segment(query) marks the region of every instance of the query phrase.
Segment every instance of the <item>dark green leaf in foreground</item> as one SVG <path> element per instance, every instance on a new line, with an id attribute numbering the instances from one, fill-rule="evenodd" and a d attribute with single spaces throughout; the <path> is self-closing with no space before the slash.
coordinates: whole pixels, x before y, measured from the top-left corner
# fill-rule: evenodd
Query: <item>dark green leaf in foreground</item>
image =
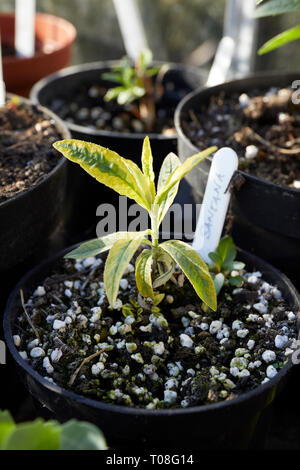
<path id="1" fill-rule="evenodd" d="M 105 438 L 103 434 L 95 425 L 85 422 L 80 422 L 76 420 L 72 420 L 67 423 L 63 425 L 61 429 L 60 443 L 59 450 L 106 450 L 107 446 Z"/>

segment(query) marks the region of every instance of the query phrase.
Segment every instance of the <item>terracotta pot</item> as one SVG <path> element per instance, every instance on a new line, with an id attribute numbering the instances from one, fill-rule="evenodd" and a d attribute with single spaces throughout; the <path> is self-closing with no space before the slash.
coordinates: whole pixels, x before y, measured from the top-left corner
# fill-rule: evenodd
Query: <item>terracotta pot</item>
<path id="1" fill-rule="evenodd" d="M 76 37 L 76 29 L 72 24 L 61 18 L 51 15 L 37 13 L 35 21 L 36 51 L 34 56 L 30 58 L 24 58 L 13 56 L 9 56 L 3 57 L 3 73 L 7 91 L 24 96 L 28 96 L 31 88 L 40 79 L 63 68 L 70 62 L 72 47 Z M 0 13 L 0 27 L 2 39 L 2 43 L 12 46 L 14 45 L 15 27 L 15 17 L 14 13 Z"/>

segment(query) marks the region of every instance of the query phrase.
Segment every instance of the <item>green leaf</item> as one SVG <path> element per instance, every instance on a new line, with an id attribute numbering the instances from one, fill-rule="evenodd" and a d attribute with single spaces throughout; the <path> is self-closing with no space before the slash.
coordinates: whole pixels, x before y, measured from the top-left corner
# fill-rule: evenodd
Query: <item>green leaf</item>
<path id="1" fill-rule="evenodd" d="M 233 262 L 235 259 L 237 254 L 237 250 L 232 238 L 232 237 L 228 236 L 224 236 L 221 240 L 216 251 L 217 255 L 219 256 L 222 261 L 222 268 L 229 270 L 233 269 L 232 268 Z"/>
<path id="2" fill-rule="evenodd" d="M 245 265 L 245 263 L 237 261 L 234 261 L 232 265 L 232 270 L 236 270 L 238 271 L 244 269 Z"/>
<path id="3" fill-rule="evenodd" d="M 145 88 L 141 86 L 136 86 L 136 85 L 132 87 L 132 92 L 136 100 L 142 97 L 146 94 L 146 92 Z"/>
<path id="4" fill-rule="evenodd" d="M 118 72 L 106 72 L 101 75 L 101 77 L 103 80 L 112 81 L 118 83 L 122 83 L 122 77 L 120 73 Z"/>
<path id="5" fill-rule="evenodd" d="M 147 69 L 146 74 L 149 78 L 150 77 L 157 75 L 161 69 L 161 67 L 154 67 Z"/>
<path id="6" fill-rule="evenodd" d="M 143 143 L 142 156 L 142 167 L 144 175 L 145 175 L 149 182 L 149 184 L 150 190 L 154 201 L 155 195 L 155 177 L 153 169 L 153 159 L 151 147 L 149 138 L 150 137 L 146 136 Z"/>
<path id="7" fill-rule="evenodd" d="M 118 294 L 120 281 L 125 270 L 128 264 L 139 247 L 143 239 L 143 235 L 138 233 L 137 232 L 138 237 L 133 239 L 122 239 L 115 242 L 110 251 L 107 258 L 104 271 L 104 282 L 106 293 L 110 305 L 113 309 Z"/>
<path id="8" fill-rule="evenodd" d="M 183 177 L 202 161 L 218 149 L 215 147 L 211 147 L 185 160 L 186 161 L 175 169 L 166 182 L 165 187 L 161 188 L 158 192 L 155 199 L 154 204 L 161 205 L 168 194 L 174 187 L 174 186 L 178 184 Z"/>
<path id="9" fill-rule="evenodd" d="M 138 257 L 136 261 L 135 268 L 135 274 L 137 287 L 140 293 L 143 297 L 147 298 L 149 297 L 153 299 L 154 295 L 152 285 L 152 263 L 153 259 L 151 250 L 145 249 Z"/>
<path id="10" fill-rule="evenodd" d="M 265 54 L 283 46 L 293 41 L 300 39 L 300 25 L 297 26 L 286 31 L 276 36 L 267 42 L 259 49 L 258 54 L 261 55 Z"/>
<path id="11" fill-rule="evenodd" d="M 158 182 L 158 186 L 157 191 L 162 192 L 170 176 L 180 165 L 180 161 L 178 157 L 173 153 L 169 153 L 164 160 L 160 170 Z M 167 212 L 173 203 L 175 198 L 178 191 L 179 183 L 177 183 L 165 196 L 161 201 L 159 209 L 159 222 L 160 224 Z"/>
<path id="12" fill-rule="evenodd" d="M 231 276 L 229 279 L 229 283 L 233 286 L 237 287 L 241 287 L 244 281 L 244 280 L 242 276 Z"/>
<path id="13" fill-rule="evenodd" d="M 142 232 L 126 232 L 122 231 L 107 235 L 99 239 L 94 239 L 84 243 L 79 246 L 65 256 L 65 258 L 76 259 L 83 259 L 89 257 L 95 256 L 103 252 L 110 250 L 114 243 L 118 240 L 126 238 L 127 239 L 131 239 L 142 236 L 145 236 L 151 233 L 150 229 Z"/>
<path id="14" fill-rule="evenodd" d="M 163 285 L 170 280 L 173 275 L 175 268 L 175 267 L 174 263 L 172 263 L 168 270 L 164 272 L 158 277 L 154 280 L 153 284 L 153 288 L 155 288 L 155 289 Z"/>
<path id="15" fill-rule="evenodd" d="M 12 417 L 10 412 L 6 410 L 4 411 L 0 410 L 0 423 L 13 424 L 14 424 L 14 421 Z"/>
<path id="16" fill-rule="evenodd" d="M 122 92 L 126 91 L 124 87 L 125 86 L 119 86 L 117 87 L 108 89 L 105 95 L 104 96 L 104 100 L 107 101 L 107 102 L 117 98 Z"/>
<path id="17" fill-rule="evenodd" d="M 258 18 L 274 15 L 278 15 L 289 12 L 300 11 L 300 0 L 269 0 L 262 5 L 257 8 L 254 15 L 257 19 Z"/>
<path id="18" fill-rule="evenodd" d="M 195 251 L 187 244 L 178 240 L 170 240 L 161 244 L 160 248 L 167 252 L 174 260 L 177 263 L 191 283 L 199 297 L 213 310 L 215 311 L 217 307 L 216 293 L 213 281 L 206 264 L 201 258 L 199 254 Z"/>
<path id="19" fill-rule="evenodd" d="M 177 155 L 171 152 L 165 158 L 162 164 L 159 175 L 158 181 L 158 185 L 157 189 L 159 193 L 160 192 L 164 189 L 167 182 L 172 173 L 181 165 L 180 161 Z"/>
<path id="20" fill-rule="evenodd" d="M 8 439 L 8 437 L 14 429 L 16 426 L 12 417 L 9 411 L 1 411 L 0 409 L 0 449 L 1 451 L 4 441 Z"/>
<path id="21" fill-rule="evenodd" d="M 151 50 L 147 48 L 140 53 L 140 55 L 138 61 L 138 65 L 143 72 L 146 71 L 146 70 L 151 64 L 153 60 L 153 55 Z"/>
<path id="22" fill-rule="evenodd" d="M 207 256 L 213 261 L 216 266 L 219 272 L 220 270 L 221 272 L 222 268 L 223 261 L 220 255 L 216 252 L 212 252 Z"/>
<path id="23" fill-rule="evenodd" d="M 154 298 L 153 303 L 156 306 L 160 304 L 165 297 L 165 294 L 163 293 L 158 293 L 160 294 L 156 294 Z"/>
<path id="24" fill-rule="evenodd" d="M 60 430 L 60 425 L 54 421 L 45 422 L 41 419 L 37 419 L 31 423 L 18 424 L 8 435 L 4 440 L 2 444 L 2 450 L 59 450 Z"/>
<path id="25" fill-rule="evenodd" d="M 118 104 L 122 105 L 121 106 L 132 103 L 136 98 L 132 88 L 124 88 L 123 90 L 118 93 L 117 100 Z"/>
<path id="26" fill-rule="evenodd" d="M 89 174 L 105 185 L 113 189 L 120 194 L 135 200 L 140 205 L 149 211 L 153 202 L 147 180 L 137 165 L 130 160 L 124 158 L 112 151 L 99 145 L 83 141 L 72 139 L 74 140 L 65 140 L 54 143 L 54 147 L 70 160 L 80 165 Z"/>
<path id="27" fill-rule="evenodd" d="M 60 446 L 60 450 L 106 450 L 107 446 L 105 438 L 101 431 L 94 425 L 86 422 L 80 422 L 76 420 L 72 420 L 67 423 L 63 425 L 61 429 Z"/>
<path id="28" fill-rule="evenodd" d="M 224 284 L 225 278 L 225 276 L 221 273 L 217 273 L 213 280 L 216 291 L 216 295 L 218 296 Z"/>

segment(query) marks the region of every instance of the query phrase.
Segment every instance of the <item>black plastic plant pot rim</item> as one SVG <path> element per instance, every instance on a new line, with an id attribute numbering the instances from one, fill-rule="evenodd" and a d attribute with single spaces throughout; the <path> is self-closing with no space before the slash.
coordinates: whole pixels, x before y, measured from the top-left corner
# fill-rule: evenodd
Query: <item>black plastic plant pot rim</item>
<path id="1" fill-rule="evenodd" d="M 35 106 L 38 110 L 42 112 L 45 117 L 54 121 L 55 123 L 56 130 L 59 131 L 64 139 L 68 139 L 72 137 L 66 125 L 57 115 L 47 108 L 36 103 L 29 99 L 19 96 L 15 94 L 8 93 L 5 95 L 9 98 L 16 97 L 22 102 L 30 106 Z M 67 166 L 67 161 L 64 157 L 60 157 L 55 167 L 41 179 L 38 183 L 27 189 L 11 197 L 7 200 L 0 203 L 0 209 L 8 205 L 30 193 L 34 191 L 42 185 L 48 180 L 58 171 L 65 166 Z"/>
<path id="2" fill-rule="evenodd" d="M 218 94 L 229 89 L 229 93 L 236 91 L 230 89 L 234 85 L 238 91 L 239 88 L 243 89 L 243 85 L 247 85 L 250 79 L 261 83 L 256 84 L 257 87 L 265 87 L 268 80 L 274 80 L 273 86 L 276 86 L 275 82 L 277 78 L 282 80 L 286 79 L 291 81 L 291 83 L 299 78 L 299 72 L 291 72 L 287 73 L 279 72 L 262 72 L 250 75 L 244 78 L 228 81 L 219 85 L 211 87 L 202 87 L 191 92 L 182 99 L 175 110 L 174 120 L 176 131 L 178 138 L 184 142 L 194 153 L 198 153 L 199 149 L 194 145 L 184 132 L 181 123 L 182 116 L 190 107 L 190 102 L 200 95 L 204 95 L 205 99 Z M 292 195 L 299 195 L 300 190 L 271 182 L 263 179 L 241 170 L 238 172 L 245 178 L 262 186 L 268 186 L 279 191 L 283 190 L 290 193 Z M 210 155 L 207 159 L 211 161 L 212 157 Z"/>
<path id="3" fill-rule="evenodd" d="M 58 394 L 81 404 L 101 410 L 110 412 L 118 412 L 128 415 L 135 415 L 147 417 L 155 416 L 186 415 L 197 413 L 206 413 L 210 411 L 214 411 L 227 409 L 236 406 L 249 400 L 262 392 L 266 392 L 276 387 L 292 368 L 295 367 L 290 358 L 287 363 L 277 374 L 274 378 L 250 391 L 230 400 L 208 405 L 196 406 L 187 408 L 151 410 L 143 408 L 139 408 L 108 404 L 103 402 L 90 399 L 69 391 L 55 384 L 51 383 L 45 379 L 39 374 L 22 359 L 13 341 L 13 326 L 10 320 L 10 316 L 13 303 L 19 292 L 31 279 L 50 264 L 55 263 L 67 253 L 81 244 L 77 243 L 42 262 L 42 263 L 31 270 L 21 279 L 10 295 L 5 309 L 3 322 L 5 341 L 10 352 L 17 365 L 21 368 L 43 387 Z M 287 277 L 268 263 L 253 255 L 243 250 L 239 249 L 239 254 L 251 261 L 251 263 L 263 266 L 264 270 L 272 272 L 272 274 L 281 279 L 292 296 L 296 304 L 297 312 L 297 326 L 299 329 L 300 315 L 300 295 Z M 101 258 L 107 255 L 103 254 Z"/>
<path id="4" fill-rule="evenodd" d="M 90 71 L 111 69 L 121 62 L 117 60 L 110 60 L 112 61 L 95 62 L 67 67 L 58 72 L 54 73 L 39 81 L 34 85 L 30 93 L 30 97 L 33 102 L 40 104 L 40 95 L 43 90 L 51 85 L 55 86 L 55 81 L 74 75 L 86 73 Z M 158 133 L 123 133 L 115 131 L 109 131 L 93 129 L 87 126 L 83 126 L 78 124 L 65 122 L 71 133 L 78 133 L 98 137 L 111 137 L 122 140 L 133 139 L 143 139 L 147 134 L 152 139 L 167 141 L 171 141 L 177 135 L 168 136 Z M 176 70 L 188 73 L 190 71 L 196 75 L 203 79 L 203 84 L 205 82 L 207 74 L 195 67 L 174 63 L 167 63 L 156 61 L 153 64 L 157 66 L 167 65 L 170 70 Z"/>

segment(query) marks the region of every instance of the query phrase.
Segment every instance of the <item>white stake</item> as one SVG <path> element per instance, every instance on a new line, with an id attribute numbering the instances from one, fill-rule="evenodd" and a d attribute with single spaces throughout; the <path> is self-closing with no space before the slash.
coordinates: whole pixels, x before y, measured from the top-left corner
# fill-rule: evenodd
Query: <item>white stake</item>
<path id="1" fill-rule="evenodd" d="M 5 83 L 3 77 L 3 70 L 2 53 L 2 49 L 1 34 L 0 36 L 0 107 L 4 106 L 5 104 L 5 98 L 6 90 Z"/>
<path id="2" fill-rule="evenodd" d="M 125 48 L 127 54 L 133 62 L 136 62 L 142 50 L 147 49 L 148 47 L 147 41 L 141 16 L 135 0 L 114 0 L 114 4 Z"/>
<path id="3" fill-rule="evenodd" d="M 217 151 L 213 158 L 206 188 L 197 225 L 193 243 L 193 247 L 201 256 L 206 262 L 210 263 L 209 253 L 215 251 L 219 243 L 221 236 L 231 195 L 229 188 L 229 184 L 234 174 L 238 167 L 238 156 L 232 149 L 226 147 Z"/>
<path id="4" fill-rule="evenodd" d="M 15 19 L 15 48 L 18 55 L 24 57 L 32 57 L 35 52 L 35 20 L 36 0 L 16 0 Z"/>

